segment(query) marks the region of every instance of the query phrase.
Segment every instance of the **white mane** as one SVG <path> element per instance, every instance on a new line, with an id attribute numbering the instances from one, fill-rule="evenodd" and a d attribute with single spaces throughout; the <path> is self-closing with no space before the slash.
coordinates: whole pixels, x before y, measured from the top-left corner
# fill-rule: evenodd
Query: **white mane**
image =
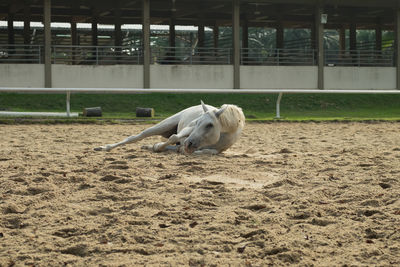
<path id="1" fill-rule="evenodd" d="M 225 109 L 222 113 L 219 118 L 220 123 L 221 123 L 223 133 L 224 132 L 233 132 L 238 130 L 238 128 L 243 129 L 245 124 L 245 117 L 243 113 L 241 108 L 234 105 L 229 104 L 225 104 L 220 107 Z"/>

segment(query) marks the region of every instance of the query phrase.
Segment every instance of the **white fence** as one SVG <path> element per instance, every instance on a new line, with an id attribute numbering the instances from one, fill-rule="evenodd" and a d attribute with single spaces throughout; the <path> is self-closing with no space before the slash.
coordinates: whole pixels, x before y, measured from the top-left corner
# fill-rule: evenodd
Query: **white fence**
<path id="1" fill-rule="evenodd" d="M 305 89 L 153 89 L 146 89 L 140 88 L 136 89 L 128 88 L 35 88 L 13 87 L 0 87 L 0 92 L 17 93 L 57 93 L 66 94 L 66 116 L 71 118 L 70 105 L 70 97 L 71 93 L 85 93 L 108 94 L 126 94 L 149 93 L 207 93 L 211 94 L 213 93 L 236 94 L 279 94 L 276 103 L 276 118 L 280 118 L 280 104 L 283 94 L 294 94 L 298 93 L 307 94 L 400 94 L 400 90 L 327 90 Z M 6 111 L 3 115 L 7 115 Z"/>

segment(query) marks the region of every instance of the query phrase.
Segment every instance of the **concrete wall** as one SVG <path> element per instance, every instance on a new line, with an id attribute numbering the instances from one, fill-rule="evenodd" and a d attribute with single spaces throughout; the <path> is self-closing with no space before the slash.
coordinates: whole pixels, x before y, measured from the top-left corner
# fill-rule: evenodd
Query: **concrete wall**
<path id="1" fill-rule="evenodd" d="M 68 65 L 54 64 L 52 67 L 52 87 L 68 87 L 101 88 L 143 88 L 143 65 L 99 65 L 95 66 L 87 65 Z"/>
<path id="2" fill-rule="evenodd" d="M 224 88 L 233 88 L 233 65 L 150 65 L 150 87 L 155 88 L 215 88 L 219 89 Z"/>
<path id="3" fill-rule="evenodd" d="M 143 65 L 117 65 L 103 66 L 65 65 L 52 65 L 53 87 L 78 87 L 109 88 L 113 87 L 120 88 L 143 88 Z M 151 79 L 150 84 L 152 88 L 233 88 L 233 65 L 151 65 Z M 317 88 L 317 66 L 241 66 L 241 88 L 246 89 L 263 88 L 282 89 L 295 89 L 299 88 L 313 89 Z M 396 89 L 396 68 L 388 67 L 325 67 L 325 89 Z M 44 87 L 44 64 L 0 64 L 0 87 Z"/>
<path id="4" fill-rule="evenodd" d="M 325 89 L 396 89 L 396 67 L 324 67 L 325 85 Z"/>
<path id="5" fill-rule="evenodd" d="M 317 89 L 317 66 L 240 66 L 241 78 L 241 88 L 246 89 L 256 89 L 260 88 L 273 89 Z"/>
<path id="6" fill-rule="evenodd" d="M 44 64 L 0 64 L 0 87 L 44 87 Z"/>

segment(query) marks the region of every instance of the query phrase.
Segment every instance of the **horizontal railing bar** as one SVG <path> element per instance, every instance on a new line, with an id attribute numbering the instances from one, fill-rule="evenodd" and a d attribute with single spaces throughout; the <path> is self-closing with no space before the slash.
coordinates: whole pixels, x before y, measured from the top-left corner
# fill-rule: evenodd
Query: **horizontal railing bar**
<path id="1" fill-rule="evenodd" d="M 323 89 L 325 90 L 315 89 L 167 89 L 153 88 L 149 89 L 137 88 L 37 88 L 15 87 L 0 87 L 0 92 L 39 93 L 64 93 L 68 92 L 73 93 L 80 93 L 123 94 L 146 93 L 224 93 L 247 94 L 270 94 L 275 93 L 306 94 L 327 94 L 331 93 L 340 94 L 400 94 L 400 90 L 368 90 L 364 89 L 354 90 Z"/>

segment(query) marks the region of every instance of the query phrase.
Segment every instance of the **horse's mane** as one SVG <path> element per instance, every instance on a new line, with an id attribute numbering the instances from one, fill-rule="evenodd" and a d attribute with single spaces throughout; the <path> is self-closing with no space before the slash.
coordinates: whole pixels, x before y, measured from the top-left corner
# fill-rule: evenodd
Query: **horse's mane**
<path id="1" fill-rule="evenodd" d="M 229 132 L 233 132 L 240 128 L 240 129 L 244 128 L 245 122 L 245 117 L 241 108 L 235 105 L 227 104 L 225 104 L 220 107 L 225 109 L 222 113 L 219 118 L 219 120 L 223 129 L 223 131 Z"/>

